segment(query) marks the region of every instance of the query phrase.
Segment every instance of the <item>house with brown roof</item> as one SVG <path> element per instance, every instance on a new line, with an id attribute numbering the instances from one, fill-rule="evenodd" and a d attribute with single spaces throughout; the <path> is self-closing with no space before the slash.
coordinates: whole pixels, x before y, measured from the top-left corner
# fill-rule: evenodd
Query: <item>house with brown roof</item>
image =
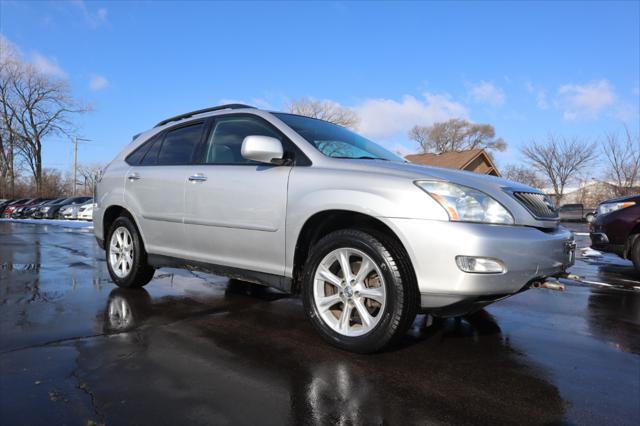
<path id="1" fill-rule="evenodd" d="M 490 156 L 482 149 L 474 149 L 472 150 L 448 152 L 437 154 L 428 153 L 407 155 L 405 159 L 412 163 L 441 167 L 463 170 L 495 176 L 501 176 Z"/>

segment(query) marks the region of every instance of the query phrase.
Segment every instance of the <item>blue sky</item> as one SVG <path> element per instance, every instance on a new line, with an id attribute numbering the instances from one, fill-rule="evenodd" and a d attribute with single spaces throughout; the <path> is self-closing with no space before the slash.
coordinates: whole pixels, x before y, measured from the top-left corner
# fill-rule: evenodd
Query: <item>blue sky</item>
<path id="1" fill-rule="evenodd" d="M 411 152 L 416 148 L 405 136 L 411 126 L 457 117 L 493 124 L 510 149 L 495 156 L 500 165 L 522 161 L 518 148 L 533 138 L 543 138 L 548 132 L 594 140 L 626 123 L 634 133 L 639 131 L 640 77 L 640 2 L 494 2 L 425 3 L 343 2 L 291 3 L 247 2 L 122 2 L 64 1 L 54 2 L 0 2 L 0 33 L 20 50 L 24 58 L 53 76 L 69 78 L 74 94 L 95 109 L 78 120 L 80 136 L 93 140 L 79 147 L 81 162 L 107 162 L 136 134 L 168 116 L 232 100 L 280 110 L 289 100 L 304 96 L 330 100 L 355 109 L 361 117 L 360 132 L 390 148 Z M 69 168 L 72 159 L 70 142 L 55 137 L 44 146 L 44 164 L 49 167 Z"/>

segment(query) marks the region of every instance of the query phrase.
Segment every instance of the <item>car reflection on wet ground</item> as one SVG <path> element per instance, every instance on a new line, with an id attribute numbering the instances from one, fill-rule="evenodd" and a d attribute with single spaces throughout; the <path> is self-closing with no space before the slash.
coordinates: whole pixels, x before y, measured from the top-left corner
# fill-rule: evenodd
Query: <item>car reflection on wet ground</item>
<path id="1" fill-rule="evenodd" d="M 210 275 L 163 268 L 144 290 L 118 290 L 108 279 L 103 252 L 98 248 L 89 230 L 2 222 L 0 226 L 0 418 L 3 424 L 276 424 L 330 424 L 521 423 L 634 424 L 640 414 L 640 279 L 628 262 L 579 250 L 576 266 L 571 270 L 592 284 L 567 282 L 566 291 L 529 290 L 463 319 L 441 319 L 426 327 L 426 318 L 420 315 L 400 346 L 383 353 L 366 356 L 343 352 L 326 345 L 305 320 L 300 300 L 271 290 Z M 585 225 L 573 225 L 580 246 L 585 247 Z"/>

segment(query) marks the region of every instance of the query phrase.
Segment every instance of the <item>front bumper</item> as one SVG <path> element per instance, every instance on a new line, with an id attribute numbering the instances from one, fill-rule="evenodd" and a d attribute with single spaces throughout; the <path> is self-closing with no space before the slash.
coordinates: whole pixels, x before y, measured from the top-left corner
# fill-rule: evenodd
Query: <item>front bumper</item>
<path id="1" fill-rule="evenodd" d="M 421 297 L 421 304 L 424 309 L 437 309 L 474 300 L 491 302 L 518 292 L 533 281 L 563 273 L 575 261 L 575 243 L 570 231 L 562 227 L 547 231 L 525 226 L 509 226 L 408 219 L 387 219 L 403 243 L 408 252 L 415 270 Z M 454 259 L 457 255 L 486 257 L 498 259 L 505 265 L 505 272 L 497 274 L 464 273 L 458 267 Z"/>
<path id="2" fill-rule="evenodd" d="M 625 256 L 625 244 L 614 244 L 610 242 L 608 237 L 606 233 L 600 232 L 591 232 L 590 235 L 591 243 L 591 247 L 595 250 L 612 253 L 624 258 Z"/>

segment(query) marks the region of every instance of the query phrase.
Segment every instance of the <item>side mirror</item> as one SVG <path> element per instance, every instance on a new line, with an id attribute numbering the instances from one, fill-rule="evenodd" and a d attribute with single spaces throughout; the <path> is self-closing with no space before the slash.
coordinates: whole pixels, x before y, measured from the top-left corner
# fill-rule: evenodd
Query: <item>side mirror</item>
<path id="1" fill-rule="evenodd" d="M 277 139 L 272 137 L 266 136 L 251 135 L 244 138 L 241 149 L 241 155 L 246 159 L 262 163 L 277 164 L 282 164 L 284 156 L 284 153 L 282 143 Z"/>

